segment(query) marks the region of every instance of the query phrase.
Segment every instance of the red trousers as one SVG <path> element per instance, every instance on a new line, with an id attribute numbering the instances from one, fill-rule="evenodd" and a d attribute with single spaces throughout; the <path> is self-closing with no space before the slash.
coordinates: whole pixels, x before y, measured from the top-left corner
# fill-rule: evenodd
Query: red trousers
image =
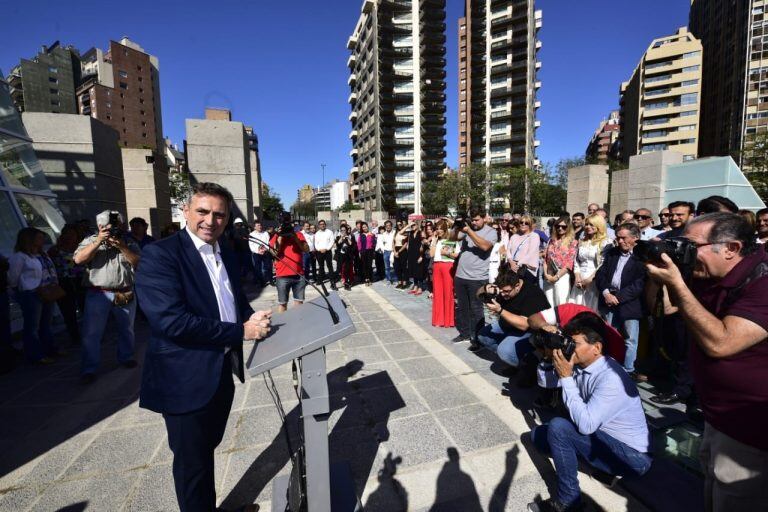
<path id="1" fill-rule="evenodd" d="M 440 327 L 454 327 L 454 320 L 455 308 L 454 297 L 453 272 L 454 264 L 446 262 L 435 262 L 433 265 L 433 296 L 432 319 L 432 325 Z"/>

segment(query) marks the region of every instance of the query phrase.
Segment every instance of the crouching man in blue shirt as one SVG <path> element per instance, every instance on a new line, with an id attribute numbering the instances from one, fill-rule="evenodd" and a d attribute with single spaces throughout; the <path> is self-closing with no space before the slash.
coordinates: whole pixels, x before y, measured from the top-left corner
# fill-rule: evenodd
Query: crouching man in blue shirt
<path id="1" fill-rule="evenodd" d="M 552 456 L 558 479 L 557 496 L 540 503 L 529 503 L 528 508 L 531 512 L 580 510 L 582 506 L 577 475 L 579 457 L 600 471 L 618 476 L 641 475 L 647 472 L 651 466 L 649 434 L 637 387 L 625 370 L 616 360 L 602 354 L 603 338 L 593 327 L 581 322 L 570 322 L 563 333 L 575 341 L 575 350 L 569 361 L 560 350 L 553 350 L 552 359 L 562 390 L 563 401 L 569 412 L 570 420 L 559 417 L 546 424 L 536 427 L 532 432 L 533 442 L 539 450 Z"/>

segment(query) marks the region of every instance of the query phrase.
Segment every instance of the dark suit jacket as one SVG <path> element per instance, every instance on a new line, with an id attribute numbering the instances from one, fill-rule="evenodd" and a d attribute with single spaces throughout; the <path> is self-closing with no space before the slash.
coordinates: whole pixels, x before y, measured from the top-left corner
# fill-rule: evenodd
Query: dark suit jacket
<path id="1" fill-rule="evenodd" d="M 602 291 L 611 288 L 611 282 L 616 269 L 621 252 L 619 248 L 613 246 L 606 253 L 602 264 L 595 275 L 595 282 L 600 298 L 600 307 L 601 311 L 616 310 L 623 319 L 640 319 L 644 317 L 642 301 L 642 297 L 646 276 L 645 266 L 632 254 L 623 269 L 621 277 L 621 287 L 616 295 L 619 300 L 619 305 L 611 308 L 606 306 Z"/>
<path id="2" fill-rule="evenodd" d="M 213 396 L 219 384 L 225 357 L 231 357 L 233 371 L 243 383 L 244 377 L 242 342 L 244 333 L 242 324 L 253 312 L 242 291 L 239 280 L 240 273 L 236 255 L 221 244 L 221 256 L 231 283 L 236 303 L 237 323 L 221 322 L 214 290 L 205 265 L 190 236 L 184 229 L 170 237 L 146 246 L 142 252 L 142 259 L 136 274 L 136 289 L 142 309 L 151 327 L 151 334 L 146 352 L 140 396 L 140 406 L 161 413 L 179 414 L 202 408 Z M 225 355 L 225 347 L 230 347 L 230 353 Z"/>

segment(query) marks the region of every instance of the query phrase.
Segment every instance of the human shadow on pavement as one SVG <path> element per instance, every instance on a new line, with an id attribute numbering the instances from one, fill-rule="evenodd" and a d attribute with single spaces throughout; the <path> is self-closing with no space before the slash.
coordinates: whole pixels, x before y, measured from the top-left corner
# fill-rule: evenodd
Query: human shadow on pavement
<path id="1" fill-rule="evenodd" d="M 510 488 L 513 481 L 518 464 L 519 447 L 516 445 L 506 452 L 505 463 L 505 471 L 500 481 L 494 489 L 488 508 L 489 512 L 505 512 Z"/>
<path id="2" fill-rule="evenodd" d="M 435 501 L 429 512 L 445 512 L 452 511 L 473 512 L 483 512 L 478 493 L 472 477 L 460 469 L 460 457 L 458 451 L 455 447 L 448 447 L 447 451 L 448 459 L 443 466 L 437 478 L 436 493 Z"/>
<path id="3" fill-rule="evenodd" d="M 390 412 L 406 406 L 387 372 L 380 372 L 359 378 L 350 383 L 350 379 L 361 371 L 365 363 L 359 360 L 354 360 L 328 373 L 331 416 L 335 411 L 344 410 L 334 425 L 330 420 L 329 445 L 330 461 L 345 460 L 350 464 L 359 496 L 363 489 L 376 457 L 379 444 L 390 438 L 386 426 Z M 286 428 L 294 450 L 299 446 L 301 422 L 301 405 L 296 405 L 286 416 L 286 420 L 268 447 L 259 454 L 221 504 L 222 509 L 233 509 L 254 503 L 270 483 L 291 460 L 286 443 Z M 364 399 L 365 391 L 375 387 L 376 403 L 368 405 Z"/>
<path id="4" fill-rule="evenodd" d="M 402 457 L 393 457 L 391 453 L 388 453 L 383 463 L 383 467 L 378 471 L 378 486 L 376 490 L 370 494 L 363 509 L 367 512 L 387 511 L 388 512 L 407 512 L 408 508 L 408 493 L 395 477 L 398 464 L 402 463 Z"/>

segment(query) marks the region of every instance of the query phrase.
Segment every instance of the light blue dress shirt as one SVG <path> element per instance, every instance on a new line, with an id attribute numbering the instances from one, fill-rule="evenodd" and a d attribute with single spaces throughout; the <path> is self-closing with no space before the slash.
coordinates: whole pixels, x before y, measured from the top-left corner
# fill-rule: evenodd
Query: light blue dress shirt
<path id="1" fill-rule="evenodd" d="M 620 364 L 608 356 L 603 356 L 584 369 L 575 366 L 573 376 L 560 379 L 564 402 L 574 423 L 581 434 L 589 435 L 599 430 L 605 433 L 640 452 L 648 453 L 650 444 L 648 427 L 637 388 L 635 384 Z"/>

